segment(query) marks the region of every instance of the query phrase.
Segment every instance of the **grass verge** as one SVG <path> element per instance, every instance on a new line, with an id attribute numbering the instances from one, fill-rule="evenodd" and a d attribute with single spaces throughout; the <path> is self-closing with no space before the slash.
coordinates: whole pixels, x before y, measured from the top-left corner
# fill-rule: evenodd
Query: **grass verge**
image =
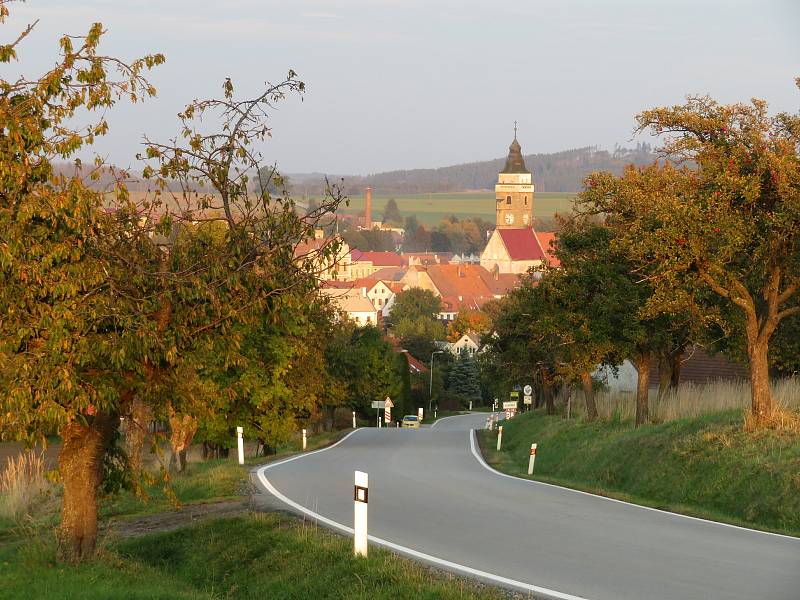
<path id="1" fill-rule="evenodd" d="M 481 445 L 488 463 L 502 472 L 527 478 L 530 443 L 537 442 L 538 448 L 533 479 L 539 480 L 667 510 L 800 537 L 800 437 L 796 433 L 767 430 L 753 433 L 742 431 L 742 411 L 728 411 L 634 428 L 630 422 L 618 420 L 591 422 L 580 419 L 568 421 L 559 416 L 550 416 L 534 411 L 519 416 L 504 424 L 502 451 L 496 452 L 496 432 L 480 431 Z"/>
<path id="2" fill-rule="evenodd" d="M 72 568 L 53 564 L 54 547 L 49 541 L 29 541 L 10 547 L 0 547 L 0 564 L 3 574 L 0 598 L 47 598 L 52 600 L 117 598 L 136 599 L 245 599 L 368 598 L 373 599 L 414 598 L 460 598 L 500 599 L 506 596 L 500 591 L 455 577 L 437 573 L 385 551 L 372 548 L 367 559 L 353 557 L 351 541 L 295 518 L 273 514 L 255 514 L 211 521 L 166 533 L 153 534 L 112 543 L 102 550 L 97 561 Z"/>

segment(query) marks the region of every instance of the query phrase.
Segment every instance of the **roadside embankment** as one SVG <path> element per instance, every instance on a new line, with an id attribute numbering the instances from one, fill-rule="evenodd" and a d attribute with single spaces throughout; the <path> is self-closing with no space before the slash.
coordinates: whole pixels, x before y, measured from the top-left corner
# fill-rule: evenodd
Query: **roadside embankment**
<path id="1" fill-rule="evenodd" d="M 550 416 L 534 411 L 505 422 L 501 452 L 496 451 L 496 432 L 480 431 L 479 436 L 484 457 L 490 465 L 502 472 L 526 478 L 531 443 L 538 443 L 533 479 L 556 484 L 662 509 L 760 529 L 800 536 L 800 435 L 792 432 L 768 430 L 748 433 L 742 430 L 743 415 L 741 411 L 728 411 L 634 428 L 631 422 L 615 420 L 589 422 L 582 419 L 565 420 L 562 416 Z"/>

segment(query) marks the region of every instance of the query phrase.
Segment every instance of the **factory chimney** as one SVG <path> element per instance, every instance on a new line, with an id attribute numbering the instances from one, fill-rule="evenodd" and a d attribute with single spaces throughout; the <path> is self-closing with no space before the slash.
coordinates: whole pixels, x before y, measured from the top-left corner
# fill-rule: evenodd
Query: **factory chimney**
<path id="1" fill-rule="evenodd" d="M 372 217 L 371 213 L 372 205 L 372 187 L 367 187 L 364 191 L 365 196 L 364 229 L 368 230 L 372 229 Z"/>

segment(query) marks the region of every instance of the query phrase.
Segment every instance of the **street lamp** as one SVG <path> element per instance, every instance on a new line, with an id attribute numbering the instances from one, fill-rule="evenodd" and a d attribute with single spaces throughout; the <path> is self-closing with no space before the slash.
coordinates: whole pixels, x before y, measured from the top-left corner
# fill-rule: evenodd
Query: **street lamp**
<path id="1" fill-rule="evenodd" d="M 428 413 L 432 412 L 431 411 L 432 399 L 432 377 L 433 373 L 434 355 L 442 353 L 444 352 L 441 350 L 437 350 L 433 352 L 432 351 L 430 365 L 431 363 L 430 372 L 429 397 L 429 404 Z"/>

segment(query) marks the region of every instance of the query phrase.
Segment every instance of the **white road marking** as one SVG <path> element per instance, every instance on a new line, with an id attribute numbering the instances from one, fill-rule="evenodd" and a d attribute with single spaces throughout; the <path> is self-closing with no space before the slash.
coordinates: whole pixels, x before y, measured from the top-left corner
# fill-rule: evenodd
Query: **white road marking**
<path id="1" fill-rule="evenodd" d="M 572 595 L 508 578 L 443 559 L 370 535 L 368 539 L 377 545 L 391 549 L 395 551 L 442 567 L 503 585 L 529 591 L 559 600 L 589 600 L 582 597 Z M 265 476 L 264 472 L 271 468 L 321 452 L 332 449 L 362 429 L 357 429 L 346 436 L 331 446 L 305 454 L 301 454 L 276 462 L 268 464 L 257 469 L 256 473 L 263 486 L 277 498 L 297 511 L 313 518 L 319 522 L 350 535 L 354 533 L 352 528 L 321 515 L 297 503 L 285 496 L 274 487 Z"/>
<path id="2" fill-rule="evenodd" d="M 473 455 L 479 463 L 492 474 L 533 485 L 545 486 L 584 495 L 641 509 L 712 524 L 741 530 L 749 532 L 779 537 L 800 542 L 800 538 L 793 536 L 754 529 L 673 512 L 628 502 L 621 500 L 544 482 L 519 477 L 500 472 L 487 464 L 476 448 L 476 430 L 472 428 L 469 432 L 470 438 L 470 448 Z"/>

